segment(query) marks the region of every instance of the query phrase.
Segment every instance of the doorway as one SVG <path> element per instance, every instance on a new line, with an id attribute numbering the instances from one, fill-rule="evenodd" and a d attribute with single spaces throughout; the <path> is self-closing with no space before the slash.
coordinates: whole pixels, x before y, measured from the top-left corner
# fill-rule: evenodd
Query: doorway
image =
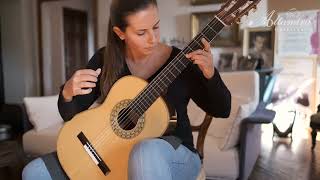
<path id="1" fill-rule="evenodd" d="M 76 70 L 83 68 L 87 64 L 88 60 L 88 17 L 87 12 L 68 8 L 63 8 L 63 13 L 64 35 L 64 39 L 65 61 L 65 76 L 66 80 L 70 78 Z"/>

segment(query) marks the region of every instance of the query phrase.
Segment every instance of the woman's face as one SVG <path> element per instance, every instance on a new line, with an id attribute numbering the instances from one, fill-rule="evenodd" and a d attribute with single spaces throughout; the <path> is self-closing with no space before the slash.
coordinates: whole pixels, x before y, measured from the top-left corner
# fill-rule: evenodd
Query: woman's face
<path id="1" fill-rule="evenodd" d="M 125 42 L 126 46 L 130 52 L 136 55 L 141 56 L 145 56 L 150 54 L 155 48 L 158 45 L 160 37 L 159 31 L 159 22 L 160 22 L 158 14 L 158 10 L 156 6 L 150 4 L 150 6 L 127 17 L 127 23 L 128 25 L 124 32 L 121 31 L 120 36 Z"/>

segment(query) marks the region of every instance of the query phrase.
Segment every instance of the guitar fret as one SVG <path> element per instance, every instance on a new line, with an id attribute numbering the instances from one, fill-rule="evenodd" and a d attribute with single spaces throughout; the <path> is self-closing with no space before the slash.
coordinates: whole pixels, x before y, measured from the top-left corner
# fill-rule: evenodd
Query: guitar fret
<path id="1" fill-rule="evenodd" d="M 182 62 L 180 61 L 182 60 L 177 60 L 178 63 L 179 61 L 180 65 L 181 63 L 184 68 L 187 66 Z M 189 61 L 189 60 L 188 59 L 188 61 Z"/>
<path id="2" fill-rule="evenodd" d="M 155 97 L 154 95 L 154 99 L 155 99 L 160 96 L 160 92 L 158 91 L 154 91 L 157 93 Z"/>
<path id="3" fill-rule="evenodd" d="M 145 109 L 148 109 L 149 106 L 148 105 L 149 104 L 154 101 L 154 97 L 155 98 L 153 93 L 148 92 L 144 94 L 143 97 L 147 97 L 148 97 L 148 98 L 150 101 L 150 103 L 147 103 L 147 107 L 146 105 Z M 143 99 L 144 99 L 145 98 L 143 98 Z M 144 111 L 143 110 L 143 112 L 144 112 Z"/>
<path id="4" fill-rule="evenodd" d="M 170 71 L 169 72 L 175 79 L 175 75 Z"/>
<path id="5" fill-rule="evenodd" d="M 152 98 L 151 100 L 149 96 L 145 96 L 151 101 L 149 102 L 152 102 Z"/>
<path id="6" fill-rule="evenodd" d="M 141 108 L 142 111 L 147 108 L 149 108 L 143 103 L 139 103 L 143 105 L 143 108 Z"/>
<path id="7" fill-rule="evenodd" d="M 191 48 L 194 49 L 193 51 L 203 48 L 202 47 L 198 42 L 195 43 L 197 44 L 193 43 L 195 41 L 192 41 L 191 46 L 192 44 Z M 195 47 L 192 47 L 193 46 Z M 199 46 L 201 47 L 198 47 Z"/>
<path id="8" fill-rule="evenodd" d="M 144 110 L 146 107 L 144 103 L 140 103 L 134 102 L 133 104 L 132 102 L 132 107 L 130 108 L 128 109 L 131 109 L 133 107 L 136 107 L 134 109 L 138 111 L 138 113 L 144 112 Z M 144 106 L 143 108 L 141 105 L 141 104 Z"/>
<path id="9" fill-rule="evenodd" d="M 174 68 L 175 69 L 180 73 L 181 71 L 174 65 L 172 65 Z"/>
<path id="10" fill-rule="evenodd" d="M 210 25 L 206 26 L 208 27 L 216 34 L 218 34 L 213 28 L 212 29 Z"/>
<path id="11" fill-rule="evenodd" d="M 191 52 L 194 51 L 191 47 L 188 46 L 190 45 L 186 46 L 190 49 Z M 187 53 L 186 52 L 186 54 L 187 54 Z"/>
<path id="12" fill-rule="evenodd" d="M 154 85 L 156 86 L 162 91 L 164 90 L 161 88 L 162 87 L 157 84 Z"/>
<path id="13" fill-rule="evenodd" d="M 160 78 L 159 83 L 162 83 L 164 88 L 166 88 L 167 85 L 166 85 Z"/>
<path id="14" fill-rule="evenodd" d="M 207 37 L 206 36 L 206 35 L 201 32 L 200 33 L 206 40 L 206 41 L 210 42 L 211 40 Z"/>
<path id="15" fill-rule="evenodd" d="M 143 110 L 140 106 L 139 104 L 137 105 L 138 107 L 134 109 L 139 110 L 139 107 L 142 111 Z M 135 108 L 136 100 L 132 102 L 132 106 L 134 106 Z M 132 109 L 130 107 L 127 108 Z M 141 95 L 142 95 L 142 94 L 141 93 Z"/>
<path id="16" fill-rule="evenodd" d="M 164 78 L 168 83 L 167 84 L 171 83 L 171 79 L 167 76 L 164 76 Z M 160 77 L 161 77 L 161 76 L 160 75 Z"/>
<path id="17" fill-rule="evenodd" d="M 219 21 L 225 26 L 228 26 L 217 16 L 214 17 Z"/>
<path id="18" fill-rule="evenodd" d="M 201 50 L 203 47 L 203 45 L 202 45 L 196 40 L 193 41 L 196 42 L 200 47 Z"/>
<path id="19" fill-rule="evenodd" d="M 137 106 L 140 107 L 140 111 L 139 109 L 135 109 L 138 110 L 137 114 L 142 114 L 144 111 L 143 107 L 142 109 L 140 105 Z M 144 103 L 139 103 L 142 104 L 144 105 Z M 135 106 L 134 105 L 134 107 L 135 107 Z"/>

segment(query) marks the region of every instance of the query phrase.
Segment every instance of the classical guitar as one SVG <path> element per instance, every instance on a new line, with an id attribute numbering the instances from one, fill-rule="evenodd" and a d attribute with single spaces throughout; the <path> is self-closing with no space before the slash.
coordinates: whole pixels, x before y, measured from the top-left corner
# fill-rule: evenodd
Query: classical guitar
<path id="1" fill-rule="evenodd" d="M 260 0 L 228 0 L 221 8 L 214 17 L 201 31 L 198 35 L 194 37 L 172 61 L 149 83 L 139 78 L 132 76 L 126 76 L 120 79 L 114 84 L 105 100 L 100 106 L 80 113 L 74 116 L 71 121 L 67 122 L 61 130 L 58 137 L 57 146 L 57 152 L 59 160 L 64 170 L 69 178 L 77 180 L 81 179 L 110 180 L 124 180 L 128 179 L 127 175 L 129 154 L 134 144 L 144 139 L 148 138 L 159 137 L 164 133 L 168 125 L 169 119 L 169 115 L 167 107 L 164 101 L 160 96 L 182 71 L 187 67 L 190 62 L 184 55 L 198 49 L 204 49 L 200 38 L 205 38 L 208 42 L 212 41 L 225 26 L 229 26 L 234 22 L 239 22 L 241 17 L 248 14 L 251 9 L 255 9 Z"/>

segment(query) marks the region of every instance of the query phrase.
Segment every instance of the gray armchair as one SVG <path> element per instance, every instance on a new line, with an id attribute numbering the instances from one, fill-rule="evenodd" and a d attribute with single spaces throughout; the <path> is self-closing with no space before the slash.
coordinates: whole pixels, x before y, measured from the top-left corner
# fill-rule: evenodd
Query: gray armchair
<path id="1" fill-rule="evenodd" d="M 272 122 L 275 116 L 275 111 L 265 109 L 265 103 L 260 103 L 257 108 L 256 111 L 242 121 L 240 134 L 239 151 L 239 160 L 240 158 L 239 165 L 239 180 L 243 180 L 248 179 L 253 169 L 260 152 L 261 138 L 255 137 L 261 135 L 261 124 L 268 124 Z"/>

